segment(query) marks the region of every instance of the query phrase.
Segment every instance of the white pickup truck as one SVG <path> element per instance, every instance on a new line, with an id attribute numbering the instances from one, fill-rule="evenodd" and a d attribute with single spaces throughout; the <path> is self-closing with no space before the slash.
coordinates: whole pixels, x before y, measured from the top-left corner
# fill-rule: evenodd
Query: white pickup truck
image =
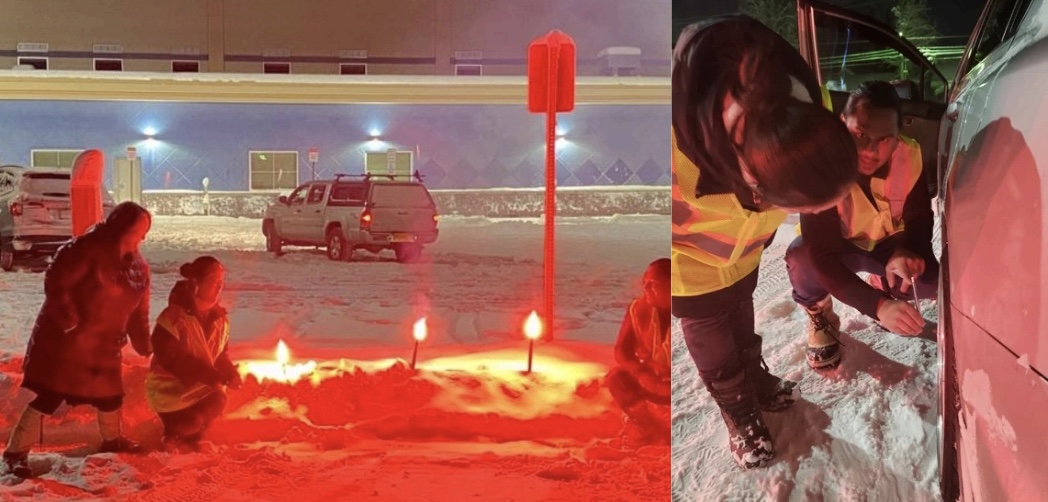
<path id="1" fill-rule="evenodd" d="M 269 206 L 264 215 L 262 230 L 267 240 L 267 250 L 279 256 L 283 254 L 283 246 L 326 246 L 328 259 L 339 261 L 350 261 L 355 250 L 362 249 L 375 253 L 392 248 L 399 262 L 412 263 L 420 258 L 423 247 L 436 241 L 438 216 L 434 200 L 420 178 L 408 179 L 376 175 L 337 175 L 334 180 L 314 180 L 299 186 L 288 196 L 281 196 L 278 202 Z"/>

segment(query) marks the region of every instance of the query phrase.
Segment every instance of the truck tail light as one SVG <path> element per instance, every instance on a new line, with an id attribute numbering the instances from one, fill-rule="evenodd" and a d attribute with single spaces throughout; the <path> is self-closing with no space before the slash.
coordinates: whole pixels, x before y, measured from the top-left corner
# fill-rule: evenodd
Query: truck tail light
<path id="1" fill-rule="evenodd" d="M 23 216 L 23 204 L 19 201 L 12 201 L 9 205 L 9 210 L 13 216 Z"/>
<path id="2" fill-rule="evenodd" d="M 365 210 L 362 214 L 360 218 L 360 224 L 361 228 L 365 229 L 370 228 L 373 218 L 372 214 L 369 210 Z"/>

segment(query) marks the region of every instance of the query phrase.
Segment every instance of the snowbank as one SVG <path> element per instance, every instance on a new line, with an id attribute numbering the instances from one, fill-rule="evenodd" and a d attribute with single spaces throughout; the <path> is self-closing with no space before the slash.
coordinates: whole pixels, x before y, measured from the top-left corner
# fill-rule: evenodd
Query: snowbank
<path id="1" fill-rule="evenodd" d="M 668 187 L 628 186 L 624 187 L 584 187 L 580 189 L 562 188 L 557 191 L 557 214 L 566 217 L 587 217 L 620 214 L 670 214 L 670 194 Z M 257 218 L 262 216 L 267 206 L 276 202 L 280 193 L 266 192 L 210 192 L 206 200 L 202 192 L 190 191 L 145 191 L 142 202 L 156 215 L 204 215 Z M 534 217 L 542 215 L 544 210 L 544 192 L 540 189 L 491 189 L 487 190 L 432 190 L 440 214 L 464 216 L 482 216 L 494 218 Z"/>

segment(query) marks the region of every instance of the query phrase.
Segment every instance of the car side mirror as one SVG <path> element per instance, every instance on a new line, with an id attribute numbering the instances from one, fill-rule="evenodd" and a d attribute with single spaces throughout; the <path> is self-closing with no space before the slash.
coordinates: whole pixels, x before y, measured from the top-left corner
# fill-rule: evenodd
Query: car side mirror
<path id="1" fill-rule="evenodd" d="M 288 204 L 288 200 L 287 196 L 282 195 L 278 197 L 278 202 L 282 204 Z"/>

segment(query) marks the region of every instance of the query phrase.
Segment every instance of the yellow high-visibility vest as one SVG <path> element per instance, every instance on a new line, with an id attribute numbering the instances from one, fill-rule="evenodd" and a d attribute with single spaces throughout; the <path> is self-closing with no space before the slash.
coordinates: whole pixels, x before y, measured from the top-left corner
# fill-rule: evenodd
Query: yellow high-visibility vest
<path id="1" fill-rule="evenodd" d="M 874 201 L 872 202 L 858 185 L 854 186 L 848 196 L 836 206 L 842 222 L 844 237 L 853 244 L 863 250 L 872 251 L 878 243 L 899 232 L 904 231 L 903 210 L 906 200 L 916 183 L 921 182 L 923 167 L 922 153 L 919 143 L 911 138 L 900 136 L 900 141 L 891 158 L 889 172 L 885 179 L 870 178 L 870 191 Z"/>
<path id="2" fill-rule="evenodd" d="M 750 274 L 758 267 L 765 244 L 786 217 L 786 213 L 776 209 L 760 212 L 745 209 L 734 194 L 715 194 L 696 197 L 696 190 L 701 173 L 699 168 L 678 149 L 674 131 L 672 131 L 672 241 L 671 255 L 672 265 L 672 296 L 696 296 L 727 288 Z"/>
<path id="3" fill-rule="evenodd" d="M 162 327 L 179 339 L 185 348 L 196 357 L 213 364 L 225 348 L 229 339 L 229 324 L 228 317 L 223 317 L 214 324 L 213 333 L 206 334 L 197 319 L 183 309 L 175 306 L 168 306 L 157 319 L 157 325 Z M 187 386 L 170 373 L 161 367 L 154 361 L 146 378 L 146 392 L 147 402 L 153 410 L 159 413 L 165 413 L 177 411 L 187 408 L 208 396 L 214 389 L 202 383 L 197 383 Z"/>

